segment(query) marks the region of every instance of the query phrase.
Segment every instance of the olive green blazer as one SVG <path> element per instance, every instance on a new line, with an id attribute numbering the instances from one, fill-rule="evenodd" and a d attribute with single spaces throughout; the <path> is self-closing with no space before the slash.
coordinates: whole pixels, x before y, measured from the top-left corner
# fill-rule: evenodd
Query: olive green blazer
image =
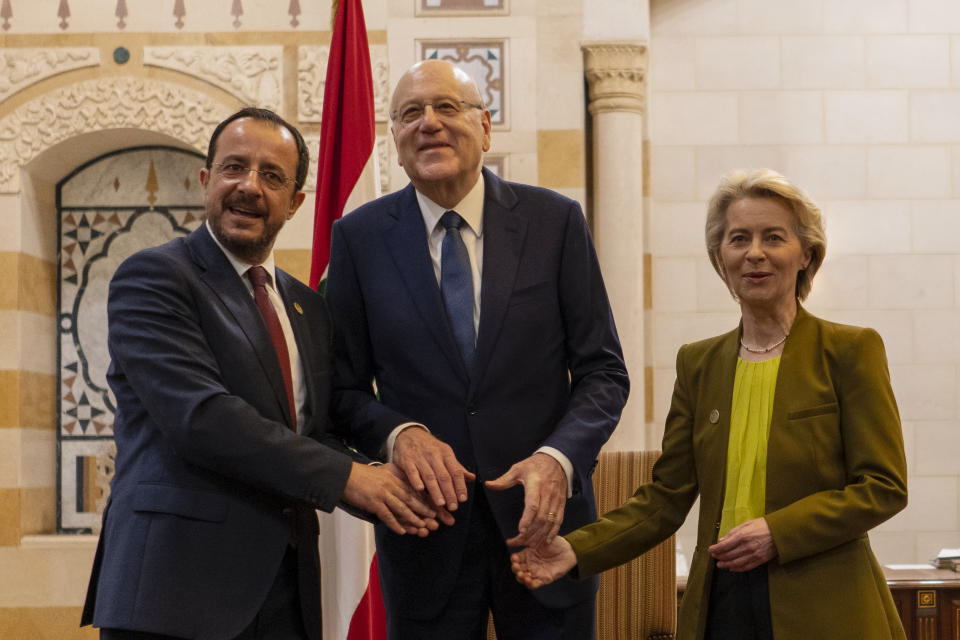
<path id="1" fill-rule="evenodd" d="M 820 638 L 843 640 L 906 638 L 889 590 L 869 544 L 867 531 L 903 509 L 907 501 L 905 457 L 899 416 L 889 377 L 882 339 L 874 330 L 822 321 L 800 307 L 783 350 L 778 374 L 768 446 L 765 514 L 779 555 L 768 564 L 773 630 L 777 640 Z M 679 619 L 678 640 L 703 638 L 713 566 L 707 548 L 717 540 L 723 501 L 733 386 L 740 336 L 740 328 L 723 335 L 683 346 L 677 356 L 677 378 L 663 438 L 663 452 L 653 471 L 653 482 L 642 486 L 626 504 L 566 536 L 577 554 L 579 577 L 595 574 L 636 557 L 677 531 L 698 495 L 700 500 L 698 535 Z"/>

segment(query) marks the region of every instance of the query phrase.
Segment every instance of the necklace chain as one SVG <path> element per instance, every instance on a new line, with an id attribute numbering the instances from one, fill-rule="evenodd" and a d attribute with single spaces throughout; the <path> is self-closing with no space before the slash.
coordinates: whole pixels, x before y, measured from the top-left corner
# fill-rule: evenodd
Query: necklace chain
<path id="1" fill-rule="evenodd" d="M 740 341 L 741 346 L 748 352 L 756 354 L 764 354 L 769 352 L 775 349 L 785 342 L 789 334 L 785 334 L 780 340 L 773 344 L 767 347 L 763 348 L 754 348 L 748 347 L 743 341 L 742 335 Z"/>

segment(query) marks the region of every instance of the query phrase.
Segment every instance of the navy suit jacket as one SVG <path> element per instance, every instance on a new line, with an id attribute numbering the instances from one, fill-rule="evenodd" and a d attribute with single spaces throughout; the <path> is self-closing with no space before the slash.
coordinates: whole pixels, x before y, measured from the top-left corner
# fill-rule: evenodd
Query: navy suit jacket
<path id="1" fill-rule="evenodd" d="M 596 516 L 591 477 L 597 454 L 615 427 L 628 394 L 628 377 L 596 256 L 579 204 L 549 190 L 502 181 L 484 169 L 483 266 L 477 350 L 473 370 L 467 372 L 448 324 L 427 243 L 427 233 L 412 185 L 374 201 L 345 216 L 334 225 L 327 294 L 335 329 L 333 411 L 337 421 L 348 425 L 361 451 L 376 456 L 394 427 L 406 421 L 420 422 L 452 447 L 459 461 L 478 476 L 477 484 L 497 477 L 543 445 L 554 447 L 568 456 L 574 468 L 574 495 L 567 502 L 561 533 L 593 521 Z M 424 539 L 396 535 L 379 524 L 376 530 L 380 569 L 388 607 L 412 617 L 432 618 L 444 607 L 459 570 L 474 491 L 454 515 L 457 521 Z M 505 539 L 516 534 L 524 503 L 521 486 L 505 492 L 484 492 Z M 566 579 L 535 592 L 544 604 L 560 608 L 593 596 L 595 585 Z"/>
<path id="2" fill-rule="evenodd" d="M 190 235 L 135 254 L 119 267 L 110 285 L 108 306 L 110 366 L 107 379 L 118 401 L 114 427 L 117 448 L 116 469 L 83 615 L 83 623 L 207 640 L 234 638 L 253 620 L 272 584 L 295 526 L 302 601 L 307 602 L 305 623 L 313 639 L 320 635 L 319 573 L 316 508 L 331 511 L 342 497 L 352 460 L 329 432 L 329 319 L 323 298 L 279 269 L 276 283 L 286 305 L 302 362 L 308 390 L 307 414 L 299 436 L 291 431 L 289 409 L 278 362 L 269 334 L 246 287 L 204 226 Z"/>

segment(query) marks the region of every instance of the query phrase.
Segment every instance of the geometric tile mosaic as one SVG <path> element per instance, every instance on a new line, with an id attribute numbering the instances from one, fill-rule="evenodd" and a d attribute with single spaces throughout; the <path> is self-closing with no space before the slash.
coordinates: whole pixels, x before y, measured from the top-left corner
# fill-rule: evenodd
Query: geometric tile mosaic
<path id="1" fill-rule="evenodd" d="M 490 111 L 492 124 L 502 129 L 507 128 L 508 121 L 505 107 L 507 100 L 504 76 L 504 66 L 505 40 L 455 40 L 433 41 L 419 41 L 421 60 L 437 59 L 446 60 L 467 72 L 477 84 L 485 105 Z"/>
<path id="2" fill-rule="evenodd" d="M 108 457 L 112 449 L 113 421 L 116 404 L 105 380 L 108 366 L 106 301 L 110 279 L 121 262 L 140 249 L 160 244 L 197 228 L 202 220 L 202 193 L 198 179 L 204 160 L 195 153 L 166 147 L 149 147 L 108 154 L 78 169 L 57 186 L 59 216 L 58 315 L 58 395 L 59 485 L 59 531 L 88 531 L 98 523 L 113 466 Z"/>

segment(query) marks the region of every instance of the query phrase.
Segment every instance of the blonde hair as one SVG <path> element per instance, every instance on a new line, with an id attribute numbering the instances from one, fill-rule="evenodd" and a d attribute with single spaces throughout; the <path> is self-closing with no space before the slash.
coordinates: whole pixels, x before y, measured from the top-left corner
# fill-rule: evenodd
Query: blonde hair
<path id="1" fill-rule="evenodd" d="M 797 273 L 796 292 L 797 299 L 804 300 L 811 290 L 813 278 L 823 262 L 826 248 L 826 239 L 821 210 L 805 192 L 782 175 L 770 169 L 755 169 L 751 170 L 737 170 L 723 177 L 709 203 L 705 228 L 706 249 L 712 264 L 736 300 L 720 255 L 720 248 L 726 228 L 726 211 L 732 203 L 745 198 L 774 198 L 783 203 L 794 215 L 795 231 L 804 250 L 809 250 L 811 258 L 806 268 Z"/>

